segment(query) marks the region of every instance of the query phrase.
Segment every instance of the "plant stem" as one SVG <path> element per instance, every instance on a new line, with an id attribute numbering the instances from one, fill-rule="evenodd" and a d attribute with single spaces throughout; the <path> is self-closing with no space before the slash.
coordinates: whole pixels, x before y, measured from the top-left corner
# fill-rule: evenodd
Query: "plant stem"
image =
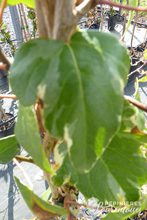
<path id="1" fill-rule="evenodd" d="M 100 5 L 108 5 L 112 7 L 118 7 L 119 9 L 123 9 L 128 10 L 142 12 L 147 12 L 147 8 L 143 7 L 134 7 L 129 5 L 125 5 L 108 0 L 84 0 L 81 4 L 76 7 L 77 17 L 81 17 L 88 11 L 94 7 L 99 4 Z"/>
<path id="2" fill-rule="evenodd" d="M 34 162 L 32 158 L 28 158 L 23 156 L 17 155 L 15 156 L 15 160 L 16 158 L 18 162 L 26 162 L 34 164 Z"/>
<path id="3" fill-rule="evenodd" d="M 16 95 L 10 95 L 12 94 L 8 95 L 4 94 L 0 94 L 0 99 L 8 98 L 13 99 L 17 99 Z"/>
<path id="4" fill-rule="evenodd" d="M 2 23 L 2 18 L 4 10 L 7 4 L 7 0 L 3 0 L 0 6 L 0 27 Z"/>
<path id="5" fill-rule="evenodd" d="M 33 185 L 30 179 L 25 171 L 16 158 L 14 158 L 13 161 L 17 166 L 20 170 L 27 182 L 31 190 L 33 189 Z"/>
<path id="6" fill-rule="evenodd" d="M 49 0 L 43 0 L 45 1 L 39 0 L 35 0 L 37 20 L 38 28 L 40 37 L 47 38 L 52 38 L 53 34 L 54 20 L 54 15 L 55 1 Z"/>
<path id="7" fill-rule="evenodd" d="M 73 10 L 74 8 L 74 1 L 72 0 L 63 0 L 61 1 L 56 1 L 55 10 L 54 30 L 53 31 L 53 39 L 63 40 L 64 41 L 68 41 L 75 30 L 77 23 Z"/>
<path id="8" fill-rule="evenodd" d="M 145 112 L 147 112 L 147 105 L 144 104 L 129 96 L 126 96 L 125 94 L 124 99 L 128 101 L 135 106 L 141 110 Z"/>

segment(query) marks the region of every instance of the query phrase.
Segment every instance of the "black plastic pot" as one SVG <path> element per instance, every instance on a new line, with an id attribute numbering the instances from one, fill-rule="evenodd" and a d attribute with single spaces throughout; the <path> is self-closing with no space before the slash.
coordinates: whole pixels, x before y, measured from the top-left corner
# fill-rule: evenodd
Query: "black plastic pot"
<path id="1" fill-rule="evenodd" d="M 115 15 L 111 16 L 110 14 L 108 21 L 108 30 L 110 31 L 114 31 L 116 23 L 116 16 Z"/>
<path id="2" fill-rule="evenodd" d="M 90 29 L 99 29 L 100 27 L 100 22 L 96 22 L 92 24 L 89 28 Z"/>
<path id="3" fill-rule="evenodd" d="M 7 77 L 5 76 L 1 77 L 0 78 L 0 90 L 2 94 L 2 91 L 8 91 L 9 90 L 9 86 Z"/>
<path id="4" fill-rule="evenodd" d="M 14 114 L 7 113 L 5 114 L 9 116 L 9 117 L 7 121 L 1 122 L 0 123 L 0 138 L 8 136 L 13 134 L 14 133 L 15 119 L 17 117 L 12 115 Z"/>

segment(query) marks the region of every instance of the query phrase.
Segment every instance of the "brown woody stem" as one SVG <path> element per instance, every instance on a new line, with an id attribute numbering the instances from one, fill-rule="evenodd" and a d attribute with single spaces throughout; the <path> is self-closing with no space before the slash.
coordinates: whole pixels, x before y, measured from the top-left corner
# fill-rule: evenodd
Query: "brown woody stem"
<path id="1" fill-rule="evenodd" d="M 38 124 L 40 133 L 42 137 L 44 137 L 45 131 L 45 130 L 42 114 L 43 106 L 43 102 L 40 100 L 39 99 L 35 106 L 35 110 Z"/>
<path id="2" fill-rule="evenodd" d="M 4 94 L 0 94 L 0 99 L 7 98 L 13 99 L 17 99 L 16 95 L 10 95 L 12 94 L 8 95 Z"/>
<path id="3" fill-rule="evenodd" d="M 97 5 L 108 5 L 112 7 L 118 7 L 120 9 L 129 10 L 139 12 L 147 12 L 147 8 L 143 7 L 136 7 L 128 5 L 125 5 L 113 2 L 114 1 L 106 0 L 84 0 L 81 4 L 76 7 L 77 14 L 77 18 L 78 16 L 79 18 L 83 16 L 84 14 Z"/>
<path id="4" fill-rule="evenodd" d="M 0 6 L 0 26 L 2 23 L 2 18 L 4 10 L 7 4 L 7 0 L 3 0 Z"/>
<path id="5" fill-rule="evenodd" d="M 23 157 L 25 156 L 16 155 L 15 158 L 16 158 L 18 162 L 23 162 L 34 163 L 33 159 L 31 158 Z"/>
<path id="6" fill-rule="evenodd" d="M 129 96 L 126 96 L 125 94 L 124 99 L 128 101 L 135 106 L 141 110 L 145 112 L 147 112 L 147 105 L 144 104 L 140 102 Z"/>

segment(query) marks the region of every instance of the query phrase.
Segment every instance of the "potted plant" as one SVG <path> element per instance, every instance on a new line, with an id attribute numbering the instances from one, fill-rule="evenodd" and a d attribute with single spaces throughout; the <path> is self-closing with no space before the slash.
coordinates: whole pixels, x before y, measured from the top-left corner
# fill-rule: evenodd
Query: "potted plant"
<path id="1" fill-rule="evenodd" d="M 110 219 L 124 219 L 130 217 L 133 213 L 128 213 L 128 209 L 137 204 L 136 209 L 141 204 L 141 209 L 144 208 L 144 199 L 140 200 L 140 194 L 139 189 L 146 181 L 147 175 L 146 160 L 143 155 L 142 148 L 147 143 L 147 136 L 144 130 L 144 125 L 139 116 L 139 109 L 146 110 L 145 106 L 133 99 L 129 99 L 124 96 L 124 88 L 126 84 L 130 65 L 129 57 L 126 50 L 115 37 L 109 34 L 96 31 L 77 31 L 76 25 L 80 18 L 97 4 L 107 4 L 135 10 L 144 10 L 120 5 L 111 1 L 71 1 L 67 0 L 57 1 L 48 0 L 40 1 L 41 0 L 32 1 L 22 0 L 22 2 L 36 8 L 37 16 L 37 23 L 39 31 L 39 39 L 32 40 L 23 44 L 16 54 L 14 63 L 11 69 L 10 80 L 13 91 L 19 100 L 19 109 L 18 118 L 15 129 L 15 134 L 12 138 L 15 147 L 16 139 L 22 147 L 29 153 L 34 164 L 42 169 L 51 191 L 51 200 L 38 197 L 33 191 L 29 178 L 24 175 L 29 186 L 24 185 L 16 176 L 16 182 L 28 206 L 39 220 L 58 219 L 62 219 L 74 220 L 78 219 L 76 210 L 85 204 L 78 203 L 77 198 L 78 190 L 87 198 L 96 197 L 100 206 L 112 204 L 111 209 L 116 203 L 116 213 L 110 213 Z M 123 212 L 118 211 L 118 208 L 124 208 L 124 205 L 127 210 L 122 210 Z M 9 139 L 7 139 L 5 145 L 9 145 Z M 21 1 L 15 1 L 16 4 Z M 138 200 L 140 203 L 134 203 Z M 19 84 L 22 79 L 23 83 Z"/>

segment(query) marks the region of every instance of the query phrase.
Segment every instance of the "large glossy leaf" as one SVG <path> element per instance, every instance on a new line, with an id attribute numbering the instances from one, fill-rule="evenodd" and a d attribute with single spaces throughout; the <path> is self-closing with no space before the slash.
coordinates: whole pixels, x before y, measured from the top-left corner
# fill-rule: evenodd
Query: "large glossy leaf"
<path id="1" fill-rule="evenodd" d="M 17 141 L 14 135 L 10 136 L 3 138 L 0 139 L 0 163 L 7 163 L 11 161 L 19 151 L 19 150 L 18 146 Z"/>
<path id="2" fill-rule="evenodd" d="M 32 106 L 30 107 L 26 107 L 20 106 L 19 109 L 18 118 L 15 129 L 16 137 L 19 142 L 30 155 L 38 166 L 44 170 L 51 172 L 51 169 L 49 164 L 48 159 L 45 155 L 41 141 L 41 137 L 40 136 L 38 127 L 34 111 Z"/>
<path id="3" fill-rule="evenodd" d="M 34 0 L 9 0 L 6 2 L 10 5 L 14 5 L 22 3 L 25 4 L 30 7 L 34 7 L 35 5 Z M 2 0 L 0 0 L 1 3 Z"/>
<path id="4" fill-rule="evenodd" d="M 18 52 L 10 75 L 12 87 L 14 92 L 18 97 L 23 105 L 29 105 L 34 102 L 37 96 L 45 101 L 45 115 L 46 125 L 49 130 L 55 136 L 61 137 L 65 136 L 66 141 L 72 145 L 69 151 L 72 162 L 78 170 L 86 170 L 90 168 L 97 158 L 102 154 L 103 150 L 108 144 L 119 128 L 121 120 L 121 116 L 123 107 L 123 91 L 127 76 L 129 61 L 126 51 L 119 43 L 116 38 L 108 34 L 95 32 L 88 32 L 76 33 L 69 44 L 53 41 L 38 40 L 32 41 L 22 46 Z M 20 80 L 24 82 L 20 85 Z M 99 139 L 99 144 L 96 143 Z"/>
<path id="5" fill-rule="evenodd" d="M 67 214 L 65 209 L 61 207 L 49 204 L 49 202 L 46 202 L 33 193 L 33 191 L 28 188 L 28 187 L 24 185 L 15 177 L 16 182 L 25 201 L 32 212 L 41 220 L 46 220 L 54 218 L 58 216 L 65 216 Z"/>
<path id="6" fill-rule="evenodd" d="M 53 178 L 54 182 L 58 185 L 62 184 L 67 180 L 72 182 L 76 184 L 79 190 L 88 198 L 95 197 L 102 201 L 118 201 L 123 198 L 129 201 L 136 201 L 139 197 L 139 187 L 146 183 L 147 177 L 147 161 L 143 156 L 140 150 L 140 146 L 147 142 L 147 135 L 142 136 L 125 133 L 118 133 L 114 138 L 100 159 L 98 159 L 96 163 L 92 169 L 88 172 L 84 173 L 78 173 L 71 163 L 71 162 L 67 155 L 66 155 L 62 165 L 58 171 L 57 170 L 57 175 Z"/>

